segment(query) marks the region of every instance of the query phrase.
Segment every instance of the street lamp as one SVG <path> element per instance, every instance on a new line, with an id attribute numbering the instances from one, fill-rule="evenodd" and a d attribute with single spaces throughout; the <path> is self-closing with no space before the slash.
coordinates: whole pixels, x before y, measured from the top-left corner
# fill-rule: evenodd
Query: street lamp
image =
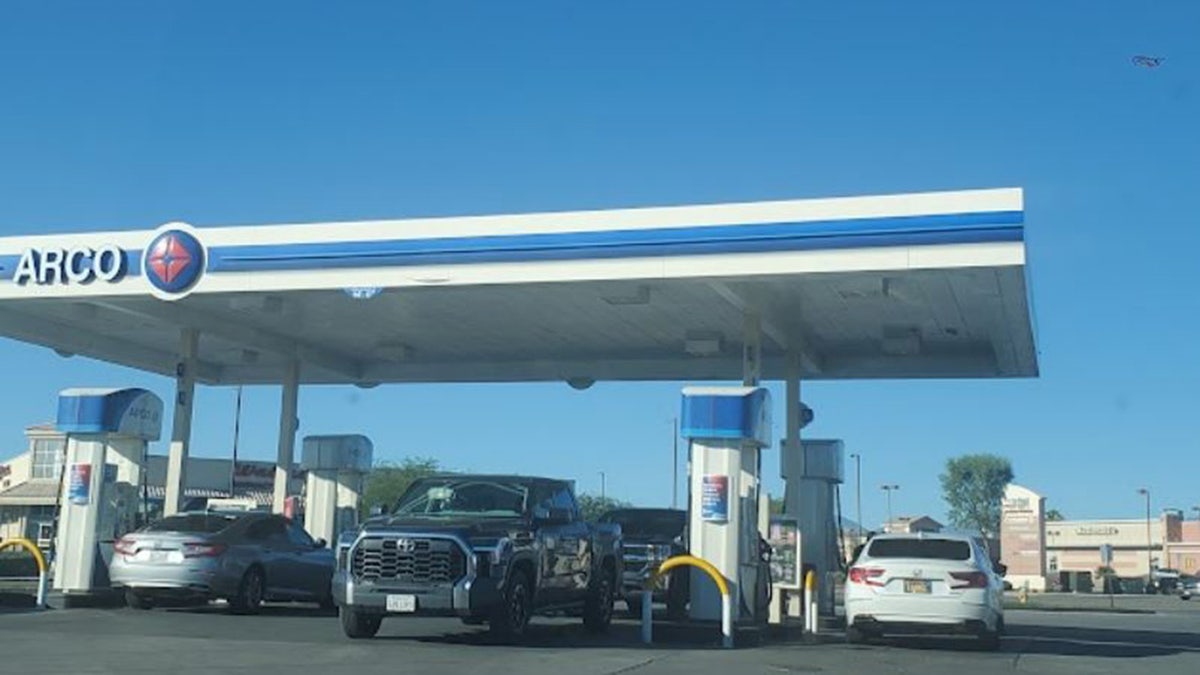
<path id="1" fill-rule="evenodd" d="M 858 531 L 857 544 L 861 544 L 863 540 L 863 525 L 862 512 L 861 489 L 861 456 L 857 453 L 851 453 L 850 456 L 855 462 L 856 490 L 856 516 L 858 527 Z"/>
<path id="2" fill-rule="evenodd" d="M 606 497 L 606 476 L 604 471 L 600 471 L 599 473 L 601 485 L 601 500 L 604 501 Z"/>
<path id="3" fill-rule="evenodd" d="M 679 438 L 678 421 L 678 417 L 673 417 L 672 422 L 673 435 L 672 442 L 672 450 L 673 454 L 672 467 L 672 509 L 677 508 L 678 486 L 678 442 Z"/>
<path id="4" fill-rule="evenodd" d="M 1152 557 L 1151 522 L 1151 515 L 1150 492 L 1148 488 L 1138 488 L 1137 494 L 1145 496 L 1145 502 L 1146 516 L 1145 521 L 1146 525 L 1147 559 L 1147 580 L 1148 586 L 1152 586 L 1153 582 Z"/>
<path id="5" fill-rule="evenodd" d="M 899 484 L 884 484 L 880 488 L 885 491 L 887 495 L 887 511 L 888 517 L 887 522 L 885 525 L 885 532 L 890 532 L 890 528 L 893 521 L 892 508 L 892 492 L 900 488 Z"/>

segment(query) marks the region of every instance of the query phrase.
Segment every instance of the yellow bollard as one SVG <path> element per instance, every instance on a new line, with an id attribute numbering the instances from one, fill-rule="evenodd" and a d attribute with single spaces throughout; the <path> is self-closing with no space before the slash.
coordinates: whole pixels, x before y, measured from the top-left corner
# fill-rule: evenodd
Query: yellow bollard
<path id="1" fill-rule="evenodd" d="M 722 643 L 725 648 L 733 648 L 734 638 L 732 620 L 733 606 L 728 582 L 716 567 L 706 560 L 687 555 L 671 557 L 662 563 L 658 570 L 648 579 L 643 595 L 642 639 L 644 643 L 650 644 L 652 640 L 652 621 L 650 608 L 654 583 L 661 577 L 675 567 L 688 566 L 699 568 L 711 577 L 722 597 Z"/>
<path id="2" fill-rule="evenodd" d="M 25 549 L 34 557 L 39 573 L 36 597 L 36 606 L 45 609 L 48 586 L 48 566 L 39 548 L 32 542 L 27 539 L 15 538 L 0 541 L 0 550 L 10 547 L 20 547 Z"/>

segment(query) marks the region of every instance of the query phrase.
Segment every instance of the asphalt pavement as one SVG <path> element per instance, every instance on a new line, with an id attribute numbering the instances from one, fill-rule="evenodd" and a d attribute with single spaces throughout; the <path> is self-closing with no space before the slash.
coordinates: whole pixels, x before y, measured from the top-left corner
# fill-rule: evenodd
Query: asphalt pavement
<path id="1" fill-rule="evenodd" d="M 891 639 L 865 646 L 848 646 L 834 634 L 817 644 L 796 640 L 778 640 L 722 651 L 715 630 L 697 632 L 660 626 L 658 645 L 641 646 L 636 622 L 619 620 L 607 636 L 588 635 L 575 619 L 538 619 L 523 646 L 494 645 L 483 629 L 465 626 L 453 619 L 389 618 L 377 640 L 353 641 L 343 638 L 336 617 L 304 606 L 269 605 L 260 616 L 232 616 L 219 606 L 138 611 L 129 609 L 9 610 L 0 613 L 0 671 L 25 674 L 98 673 L 234 673 L 317 672 L 328 675 L 410 672 L 425 673 L 501 672 L 539 675 L 751 673 L 894 673 L 976 675 L 1011 672 L 1062 675 L 1081 673 L 1193 674 L 1200 671 L 1200 603 L 1173 601 L 1149 614 L 1012 610 L 1007 613 L 1008 633 L 999 652 L 979 651 L 969 640 Z"/>

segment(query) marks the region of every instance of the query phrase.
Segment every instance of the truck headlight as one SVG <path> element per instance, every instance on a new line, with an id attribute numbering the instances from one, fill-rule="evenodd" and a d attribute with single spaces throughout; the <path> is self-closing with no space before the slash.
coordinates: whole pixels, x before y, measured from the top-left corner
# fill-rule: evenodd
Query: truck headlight
<path id="1" fill-rule="evenodd" d="M 336 548 L 336 564 L 338 569 L 348 569 L 349 565 L 349 551 L 357 539 L 357 532 L 342 532 L 335 544 Z"/>
<path id="2" fill-rule="evenodd" d="M 653 547 L 652 554 L 655 561 L 660 563 L 672 557 L 672 547 L 667 544 L 660 544 Z"/>
<path id="3" fill-rule="evenodd" d="M 505 565 L 512 554 L 513 548 L 511 540 L 505 537 L 498 540 L 496 544 L 491 550 L 491 561 L 493 565 Z"/>

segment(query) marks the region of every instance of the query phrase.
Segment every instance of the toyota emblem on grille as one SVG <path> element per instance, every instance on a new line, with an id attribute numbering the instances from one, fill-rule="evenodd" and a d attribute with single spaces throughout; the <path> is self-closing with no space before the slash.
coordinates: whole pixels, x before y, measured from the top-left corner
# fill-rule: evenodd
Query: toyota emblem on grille
<path id="1" fill-rule="evenodd" d="M 399 552 L 413 552 L 416 546 L 414 541 L 412 539 L 404 538 L 400 538 L 396 540 L 396 547 Z"/>

